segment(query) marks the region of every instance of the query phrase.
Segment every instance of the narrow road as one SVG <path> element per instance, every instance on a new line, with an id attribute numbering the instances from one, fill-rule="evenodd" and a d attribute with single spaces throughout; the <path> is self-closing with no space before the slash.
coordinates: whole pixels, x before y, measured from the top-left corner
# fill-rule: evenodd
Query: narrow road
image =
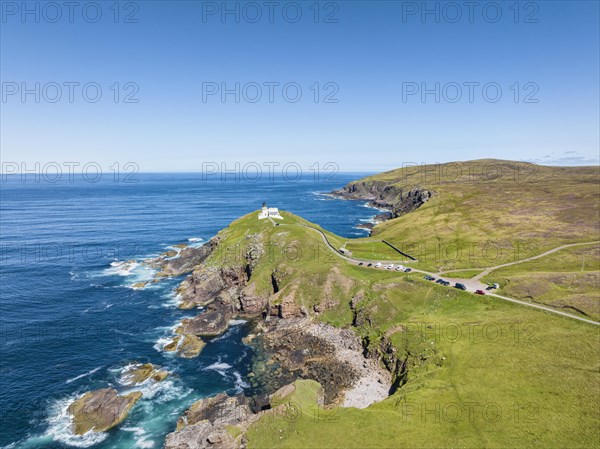
<path id="1" fill-rule="evenodd" d="M 596 244 L 600 242 L 589 242 L 563 245 L 536 256 L 510 263 L 484 269 L 484 272 L 471 279 L 453 279 L 453 282 L 460 282 L 466 285 L 469 290 L 473 292 L 479 289 L 484 290 L 487 286 L 478 281 L 484 275 L 498 268 L 540 258 L 568 247 L 583 245 Z M 600 322 L 559 311 L 549 307 L 515 299 L 493 293 L 486 292 L 487 295 L 525 306 L 534 308 L 584 322 L 594 325 L 600 325 Z M 365 263 L 375 263 L 379 262 L 389 264 L 399 264 L 406 263 L 406 261 L 399 262 L 389 261 L 376 261 L 359 259 L 347 256 L 339 252 L 329 241 L 325 233 L 316 227 L 300 224 L 296 225 L 311 229 L 318 232 L 326 245 L 334 254 L 343 259 L 354 264 Z M 413 268 L 412 271 L 422 273 L 433 277 L 437 276 L 436 274 Z M 292 226 L 292 224 L 280 223 L 279 226 Z M 463 269 L 455 271 L 464 271 L 472 269 Z"/>
<path id="2" fill-rule="evenodd" d="M 492 271 L 501 268 L 533 260 L 538 259 L 561 250 L 566 248 L 585 245 L 596 244 L 600 243 L 600 241 L 594 241 L 592 242 L 587 242 L 563 245 L 550 250 L 535 256 L 527 258 L 512 262 L 507 263 L 493 267 L 486 268 L 483 272 L 474 277 L 473 279 L 478 280 L 487 275 Z"/>
<path id="3" fill-rule="evenodd" d="M 570 244 L 563 245 L 552 249 L 538 255 L 523 259 L 503 264 L 497 266 L 482 268 L 469 268 L 457 269 L 442 271 L 438 272 L 437 275 L 441 275 L 450 273 L 454 272 L 471 271 L 475 271 L 479 270 L 483 271 L 471 279 L 478 280 L 487 275 L 491 272 L 497 269 L 533 260 L 538 259 L 566 248 L 579 246 L 586 245 L 596 244 L 600 244 L 600 241 L 592 241 L 590 242 L 586 242 Z"/>

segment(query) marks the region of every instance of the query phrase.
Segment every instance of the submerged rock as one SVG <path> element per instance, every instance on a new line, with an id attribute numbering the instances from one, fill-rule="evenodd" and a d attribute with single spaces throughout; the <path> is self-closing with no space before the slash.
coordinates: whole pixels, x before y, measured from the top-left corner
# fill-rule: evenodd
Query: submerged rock
<path id="1" fill-rule="evenodd" d="M 82 435 L 91 430 L 98 432 L 106 431 L 117 425 L 125 419 L 133 406 L 142 395 L 142 393 L 137 391 L 131 393 L 123 396 L 119 396 L 116 390 L 111 388 L 106 388 L 85 393 L 82 397 L 70 404 L 68 408 L 68 412 L 71 416 L 74 434 Z"/>

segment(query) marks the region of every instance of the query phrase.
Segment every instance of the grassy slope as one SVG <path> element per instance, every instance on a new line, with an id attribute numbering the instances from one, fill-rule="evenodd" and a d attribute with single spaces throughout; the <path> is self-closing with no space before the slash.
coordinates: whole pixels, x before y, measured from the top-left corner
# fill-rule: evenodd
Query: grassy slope
<path id="1" fill-rule="evenodd" d="M 505 295 L 519 299 L 532 300 L 559 308 L 573 308 L 584 313 L 596 320 L 600 320 L 600 245 L 588 245 L 577 247 L 567 248 L 539 259 L 495 270 L 482 280 L 486 282 L 497 282 L 501 284 Z"/>
<path id="2" fill-rule="evenodd" d="M 457 268 L 473 268 L 492 266 L 533 255 L 563 244 L 599 239 L 600 170 L 596 167 L 547 167 L 507 161 L 483 160 L 464 163 L 449 163 L 418 170 L 413 168 L 399 169 L 355 181 L 369 184 L 381 182 L 407 190 L 417 185 L 435 191 L 435 196 L 414 212 L 376 226 L 372 238 L 357 239 L 350 248 L 358 256 L 372 257 L 374 250 L 373 240 L 386 239 L 418 257 L 423 267 L 428 267 L 436 271 Z M 381 258 L 398 258 L 381 245 Z"/>
<path id="3" fill-rule="evenodd" d="M 289 270 L 281 286 L 285 294 L 306 307 L 327 304 L 317 318 L 341 327 L 350 327 L 354 315 L 348 302 L 360 291 L 365 298 L 357 305 L 364 324 L 355 330 L 376 347 L 383 338 L 388 338 L 398 353 L 409 357 L 407 382 L 390 398 L 365 410 L 347 409 L 324 411 L 316 407 L 316 386 L 310 382 L 301 383 L 294 400 L 300 411 L 299 417 L 282 416 L 263 420 L 252 426 L 248 435 L 249 447 L 581 447 L 597 447 L 600 436 L 600 395 L 599 328 L 487 297 L 479 297 L 422 281 L 419 275 L 373 270 L 351 265 L 329 254 L 316 231 L 290 224 L 307 222 L 285 211 L 283 225 L 275 227 L 268 221 L 257 221 L 255 213 L 239 219 L 221 233 L 225 246 L 246 245 L 246 235 L 257 233 L 276 248 L 272 257 L 262 257 L 252 275 L 252 281 L 267 292 L 271 288 L 270 277 L 274 270 Z M 280 251 L 286 247 L 303 247 L 301 258 Z M 208 263 L 223 263 L 223 253 L 214 253 Z M 469 418 L 469 406 L 474 413 Z"/>

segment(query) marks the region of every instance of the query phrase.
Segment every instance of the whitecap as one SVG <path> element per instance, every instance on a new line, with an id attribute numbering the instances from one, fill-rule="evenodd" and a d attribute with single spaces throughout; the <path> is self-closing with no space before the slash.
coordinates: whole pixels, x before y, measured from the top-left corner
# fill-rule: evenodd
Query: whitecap
<path id="1" fill-rule="evenodd" d="M 233 374 L 235 378 L 235 388 L 237 393 L 239 393 L 243 392 L 244 388 L 249 388 L 250 386 L 249 384 L 242 379 L 241 374 L 237 371 L 236 370 Z"/>
<path id="2" fill-rule="evenodd" d="M 196 243 L 194 242 L 199 242 L 203 241 L 203 239 L 199 237 L 192 237 L 187 239 L 189 240 L 187 241 L 191 242 Z"/>
<path id="3" fill-rule="evenodd" d="M 148 436 L 144 428 L 138 427 L 128 427 L 121 430 L 129 432 L 133 432 L 135 436 L 135 443 L 136 447 L 145 448 L 151 448 L 155 447 L 155 442 L 151 440 L 147 440 Z"/>
<path id="4" fill-rule="evenodd" d="M 154 349 L 159 352 L 164 352 L 164 347 L 169 344 L 173 342 L 172 338 L 163 337 L 159 337 L 161 338 L 158 338 L 153 346 Z"/>
<path id="5" fill-rule="evenodd" d="M 123 390 L 122 394 L 126 394 L 138 391 L 142 393 L 142 396 L 140 402 L 145 408 L 152 408 L 154 403 L 163 403 L 182 398 L 190 394 L 192 390 L 184 386 L 174 378 L 168 377 L 167 379 L 158 382 L 150 378 L 136 385 L 128 385 L 127 389 Z"/>
<path id="6" fill-rule="evenodd" d="M 174 290 L 167 294 L 162 296 L 169 299 L 163 303 L 162 302 L 162 307 L 169 308 L 178 308 L 178 307 L 181 302 L 182 298 L 181 294 L 178 293 Z"/>
<path id="7" fill-rule="evenodd" d="M 225 377 L 226 376 L 226 372 L 225 371 L 230 369 L 233 367 L 232 366 L 219 360 L 219 361 L 212 364 L 202 369 L 207 370 L 212 370 L 217 372 L 221 375 Z"/>
<path id="8" fill-rule="evenodd" d="M 133 270 L 134 270 L 141 265 L 135 261 L 115 261 L 110 263 L 111 268 L 107 268 L 105 271 L 106 274 L 111 275 L 128 276 L 132 274 Z"/>
<path id="9" fill-rule="evenodd" d="M 247 322 L 247 320 L 241 319 L 231 319 L 233 320 L 229 320 L 228 323 L 230 326 L 234 326 L 243 324 Z"/>
<path id="10" fill-rule="evenodd" d="M 84 373 L 73 378 L 67 380 L 66 383 L 69 384 L 81 378 L 89 376 L 93 374 L 102 368 L 101 366 L 91 370 L 86 373 Z"/>

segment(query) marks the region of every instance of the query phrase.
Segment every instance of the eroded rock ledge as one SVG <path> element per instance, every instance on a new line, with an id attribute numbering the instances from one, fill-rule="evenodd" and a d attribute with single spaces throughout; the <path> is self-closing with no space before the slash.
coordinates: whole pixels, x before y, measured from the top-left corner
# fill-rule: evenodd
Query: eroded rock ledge
<path id="1" fill-rule="evenodd" d="M 290 384 L 269 395 L 263 405 L 264 409 L 253 408 L 249 400 L 242 394 L 231 396 L 221 393 L 209 398 L 205 398 L 195 402 L 179 419 L 175 431 L 167 435 L 164 449 L 226 449 L 243 448 L 246 444 L 245 434 L 249 426 L 264 416 L 269 414 L 283 416 L 289 406 L 284 400 L 295 392 L 295 384 Z"/>
<path id="2" fill-rule="evenodd" d="M 349 183 L 341 189 L 331 192 L 331 194 L 340 197 L 349 199 L 366 200 L 372 206 L 390 211 L 390 218 L 396 218 L 413 211 L 420 207 L 434 195 L 434 192 L 424 187 L 417 186 L 407 189 L 380 181 L 368 182 L 361 181 Z M 379 220 L 384 219 L 384 216 L 378 216 Z"/>

